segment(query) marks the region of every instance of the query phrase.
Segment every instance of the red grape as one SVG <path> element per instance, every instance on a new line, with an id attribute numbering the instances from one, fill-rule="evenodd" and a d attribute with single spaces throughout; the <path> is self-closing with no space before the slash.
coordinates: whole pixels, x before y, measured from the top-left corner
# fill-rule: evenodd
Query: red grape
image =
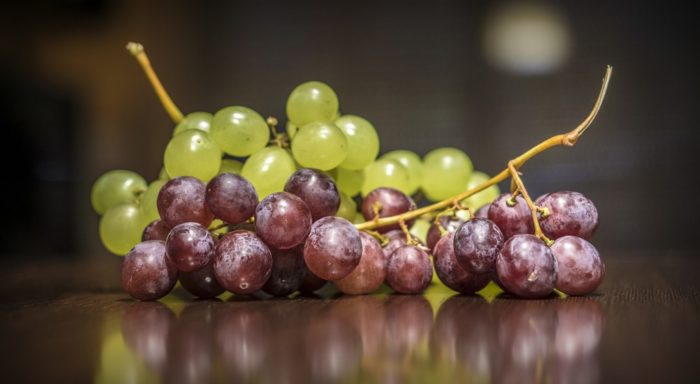
<path id="1" fill-rule="evenodd" d="M 191 272 L 203 268 L 211 259 L 214 253 L 215 243 L 213 238 L 206 228 L 200 224 L 192 222 L 178 224 L 170 232 L 166 241 L 167 254 L 181 272 Z"/>
<path id="2" fill-rule="evenodd" d="M 471 294 L 485 287 L 490 280 L 488 274 L 475 274 L 464 269 L 457 261 L 453 244 L 454 244 L 455 233 L 448 233 L 438 241 L 433 251 L 433 255 L 435 270 L 439 279 L 448 287 L 458 292 L 466 294 Z"/>
<path id="3" fill-rule="evenodd" d="M 455 232 L 460 225 L 465 221 L 456 216 L 441 215 L 438 220 L 443 229 L 447 231 L 448 233 Z M 441 239 L 442 235 L 439 227 L 433 222 L 430 226 L 426 238 L 427 247 L 431 250 L 433 250 L 438 241 Z"/>
<path id="4" fill-rule="evenodd" d="M 550 214 L 540 219 L 541 227 L 545 235 L 553 239 L 556 239 L 567 235 L 576 236 L 587 240 L 591 238 L 598 224 L 598 212 L 593 202 L 578 192 L 565 191 L 561 191 L 548 194 L 535 201 L 537 205 L 547 209 Z"/>
<path id="5" fill-rule="evenodd" d="M 476 218 L 463 223 L 455 233 L 454 240 L 454 248 L 457 260 L 464 269 L 470 272 L 478 274 L 483 274 L 490 273 L 495 271 L 495 261 L 504 241 L 504 237 L 501 231 L 495 223 L 487 219 Z"/>
<path id="6" fill-rule="evenodd" d="M 300 169 L 293 174 L 288 180 L 284 187 L 284 191 L 291 193 L 301 198 L 307 205 L 311 213 L 313 222 L 323 217 L 335 215 L 340 205 L 340 195 L 333 179 L 326 174 L 318 170 L 312 169 Z"/>
<path id="7" fill-rule="evenodd" d="M 224 292 L 224 288 L 219 284 L 214 275 L 213 266 L 213 261 L 202 268 L 196 271 L 181 273 L 179 279 L 182 286 L 190 293 L 199 298 L 212 298 L 217 296 Z"/>
<path id="8" fill-rule="evenodd" d="M 505 242 L 496 260 L 496 269 L 499 282 L 506 291 L 524 298 L 539 298 L 549 296 L 553 291 L 557 277 L 557 263 L 550 248 L 541 240 L 534 235 L 520 234 L 512 237 Z"/>
<path id="9" fill-rule="evenodd" d="M 534 227 L 531 212 L 524 198 L 520 195 L 516 196 L 515 200 L 515 205 L 511 207 L 507 202 L 511 198 L 512 194 L 506 193 L 500 195 L 490 206 L 488 212 L 488 218 L 496 224 L 501 230 L 506 240 L 513 236 L 519 234 L 534 234 Z"/>
<path id="10" fill-rule="evenodd" d="M 304 261 L 311 272 L 322 279 L 331 281 L 338 280 L 346 276 L 359 264 L 362 253 L 362 242 L 358 230 L 348 221 L 338 217 L 331 216 L 322 218 L 314 223 L 304 246 Z"/>
<path id="11" fill-rule="evenodd" d="M 606 270 L 597 250 L 591 243 L 579 237 L 573 236 L 564 236 L 554 241 L 551 250 L 558 264 L 558 275 L 556 283 L 556 288 L 565 293 L 571 295 L 583 295 L 592 292 L 599 286 L 603 279 Z"/>
<path id="12" fill-rule="evenodd" d="M 474 214 L 474 218 L 482 218 L 487 219 L 488 217 L 489 209 L 491 205 L 492 204 L 486 204 L 478 209 Z"/>
<path id="13" fill-rule="evenodd" d="M 177 280 L 177 268 L 167 255 L 164 241 L 154 240 L 138 243 L 125 257 L 122 266 L 122 284 L 126 292 L 134 298 L 144 301 L 156 300 L 164 296 L 170 292 L 174 286 Z"/>
<path id="14" fill-rule="evenodd" d="M 206 227 L 212 222 L 214 216 L 207 206 L 205 199 L 206 187 L 204 183 L 193 177 L 183 176 L 169 180 L 161 189 L 158 195 L 157 202 L 157 206 L 160 216 L 166 223 L 172 227 L 185 222 L 196 222 Z"/>
<path id="15" fill-rule="evenodd" d="M 171 227 L 165 221 L 158 219 L 150 223 L 144 230 L 142 234 L 142 241 L 155 240 L 160 240 L 165 241 L 171 229 Z"/>
<path id="16" fill-rule="evenodd" d="M 222 173 L 212 179 L 208 184 L 206 190 L 206 201 L 207 205 L 214 215 L 229 224 L 237 224 L 245 221 L 254 215 L 256 207 L 258 203 L 258 197 L 253 185 L 244 178 L 238 175 L 227 173 Z"/>
<path id="17" fill-rule="evenodd" d="M 260 289 L 268 279 L 271 273 L 272 265 L 272 255 L 266 244 L 253 232 L 242 230 L 236 230 L 223 236 L 216 246 L 213 266 L 215 278 L 226 290 L 240 294 L 250 294 Z"/>
<path id="18" fill-rule="evenodd" d="M 375 218 L 374 208 L 375 204 L 379 206 L 379 217 L 389 217 L 404 213 L 415 209 L 416 205 L 413 200 L 402 192 L 393 188 L 381 187 L 370 192 L 364 199 L 362 205 L 362 212 L 365 219 L 369 221 Z M 379 227 L 375 229 L 381 233 L 400 228 L 400 224 L 392 224 Z M 412 226 L 413 220 L 406 221 L 408 227 Z"/>
<path id="19" fill-rule="evenodd" d="M 362 247 L 362 253 L 360 261 L 356 268 L 353 269 L 351 273 L 339 280 L 335 281 L 337 288 L 342 292 L 348 294 L 365 294 L 370 293 L 379 288 L 384 281 L 386 274 L 386 263 L 385 256 L 380 244 L 370 235 L 365 232 L 360 232 Z"/>
<path id="20" fill-rule="evenodd" d="M 387 267 L 387 273 L 386 280 L 391 288 L 400 293 L 414 294 L 424 291 L 429 285 L 432 279 L 432 275 L 433 271 L 428 254 L 417 246 L 411 245 L 404 245 L 395 250 L 391 255 Z"/>
<path id="21" fill-rule="evenodd" d="M 277 192 L 269 195 L 260 202 L 255 212 L 255 222 L 256 232 L 267 244 L 276 249 L 288 249 L 303 243 L 309 233 L 312 221 L 310 212 L 306 204 L 297 196 L 287 192 Z"/>
<path id="22" fill-rule="evenodd" d="M 268 280 L 262 288 L 263 291 L 271 295 L 280 297 L 287 296 L 299 289 L 303 282 L 306 275 L 306 269 L 304 264 L 302 252 L 298 247 L 287 250 L 272 250 L 272 257 L 273 261 L 271 274 Z"/>

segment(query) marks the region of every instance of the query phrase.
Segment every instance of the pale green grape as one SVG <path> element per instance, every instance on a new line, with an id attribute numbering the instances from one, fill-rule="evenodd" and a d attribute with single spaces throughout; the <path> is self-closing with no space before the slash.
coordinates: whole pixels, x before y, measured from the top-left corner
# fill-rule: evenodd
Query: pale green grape
<path id="1" fill-rule="evenodd" d="M 241 172 L 241 176 L 248 180 L 254 187 L 260 200 L 272 193 L 282 191 L 287 180 L 296 170 L 294 161 L 287 151 L 278 147 L 267 147 L 255 153 L 248 158 L 244 164 Z"/>
<path id="2" fill-rule="evenodd" d="M 167 172 L 171 177 L 188 176 L 192 176 L 206 182 L 218 174 L 221 164 L 221 152 L 218 147 L 209 137 L 207 133 L 197 130 L 186 130 L 171 139 L 166 148 L 164 155 L 164 164 Z"/>
<path id="3" fill-rule="evenodd" d="M 337 113 L 339 104 L 336 94 L 331 87 L 324 83 L 316 81 L 311 81 L 300 84 L 292 91 L 287 101 L 286 108 L 287 115 L 290 121 L 299 128 L 311 122 L 331 122 Z"/>
<path id="4" fill-rule="evenodd" d="M 329 170 L 339 165 L 348 156 L 348 144 L 345 136 L 340 129 L 331 123 L 313 122 L 302 127 L 296 134 L 291 146 L 294 157 L 302 167 L 316 168 L 322 170 Z"/>
<path id="5" fill-rule="evenodd" d="M 353 224 L 360 224 L 366 221 L 363 216 L 363 215 L 358 213 L 358 215 L 357 213 L 352 221 Z"/>
<path id="6" fill-rule="evenodd" d="M 145 227 L 141 212 L 136 204 L 130 203 L 122 203 L 114 206 L 107 210 L 100 220 L 99 227 L 99 234 L 102 242 L 106 249 L 114 254 L 122 256 L 129 252 L 129 250 L 141 240 L 142 232 Z"/>
<path id="7" fill-rule="evenodd" d="M 422 189 L 429 200 L 436 201 L 446 199 L 463 191 L 473 170 L 472 162 L 464 152 L 455 148 L 444 147 L 433 150 L 424 156 L 423 163 L 423 172 L 421 184 Z"/>
<path id="8" fill-rule="evenodd" d="M 111 207 L 117 204 L 135 201 L 137 194 L 146 190 L 147 184 L 144 178 L 134 172 L 126 170 L 113 170 L 105 173 L 98 178 L 92 186 L 91 195 L 91 203 L 95 211 L 99 214 L 103 214 Z"/>
<path id="9" fill-rule="evenodd" d="M 359 170 L 363 169 L 373 161 L 375 160 L 379 151 L 379 138 L 373 125 L 368 121 L 361 117 L 353 115 L 345 115 L 335 120 L 335 125 L 345 134 L 348 144 L 348 154 L 344 161 L 340 164 L 340 167 L 353 170 Z"/>
<path id="10" fill-rule="evenodd" d="M 159 173 L 158 178 L 158 179 L 163 180 L 170 180 L 171 178 L 168 174 L 165 168 L 166 167 L 162 167 Z"/>
<path id="11" fill-rule="evenodd" d="M 206 112 L 194 112 L 186 115 L 182 121 L 178 123 L 173 132 L 173 136 L 174 136 L 186 130 L 194 129 L 206 132 L 210 132 L 211 122 L 214 116 L 210 113 Z"/>
<path id="12" fill-rule="evenodd" d="M 364 182 L 364 170 L 349 170 L 342 168 L 337 168 L 336 184 L 339 190 L 343 192 L 349 196 L 353 196 L 360 193 L 362 186 Z"/>
<path id="13" fill-rule="evenodd" d="M 354 200 L 342 192 L 340 192 L 340 205 L 336 215 L 337 216 L 344 218 L 352 222 L 357 214 L 357 206 Z"/>
<path id="14" fill-rule="evenodd" d="M 500 195 L 500 190 L 497 185 L 492 185 L 484 190 L 463 200 L 462 203 L 474 211 L 486 204 L 490 204 L 494 200 Z M 491 178 L 488 175 L 479 171 L 474 171 L 469 179 L 465 191 L 479 186 Z"/>
<path id="15" fill-rule="evenodd" d="M 295 125 L 290 121 L 288 121 L 286 125 L 286 130 L 288 137 L 290 140 L 293 139 L 299 129 L 299 127 Z"/>
<path id="16" fill-rule="evenodd" d="M 219 173 L 225 173 L 240 174 L 243 166 L 243 163 L 237 160 L 231 159 L 223 159 L 221 163 L 221 167 L 220 168 Z"/>
<path id="17" fill-rule="evenodd" d="M 146 225 L 151 222 L 160 218 L 160 216 L 157 207 L 157 198 L 161 188 L 168 180 L 157 180 L 152 182 L 141 196 L 140 206 L 142 218 Z"/>
<path id="18" fill-rule="evenodd" d="M 248 156 L 260 150 L 266 146 L 270 139 L 270 130 L 267 124 L 260 114 L 249 108 L 241 106 L 233 106 L 221 109 L 215 114 L 211 125 L 210 134 L 213 140 L 218 144 L 222 151 L 234 156 Z"/>
<path id="19" fill-rule="evenodd" d="M 431 224 L 429 221 L 422 219 L 418 218 L 411 227 L 409 231 L 412 235 L 418 238 L 423 244 L 427 244 L 427 234 L 430 228 Z"/>
<path id="20" fill-rule="evenodd" d="M 407 169 L 409 176 L 410 191 L 408 194 L 414 194 L 420 187 L 421 183 L 423 166 L 421 158 L 414 152 L 406 150 L 395 150 L 384 154 L 381 158 L 393 159 L 399 162 Z"/>
<path id="21" fill-rule="evenodd" d="M 396 160 L 388 159 L 379 159 L 374 162 L 364 169 L 364 181 L 361 190 L 363 196 L 365 196 L 374 189 L 381 187 L 390 187 L 406 193 L 410 192 L 409 174 L 405 167 Z"/>

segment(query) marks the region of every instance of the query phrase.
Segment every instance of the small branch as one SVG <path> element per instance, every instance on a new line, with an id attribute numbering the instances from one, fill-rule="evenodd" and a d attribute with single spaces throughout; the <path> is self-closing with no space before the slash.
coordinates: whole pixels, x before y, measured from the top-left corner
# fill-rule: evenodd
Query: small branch
<path id="1" fill-rule="evenodd" d="M 133 55 L 140 65 L 152 86 L 167 113 L 176 124 L 183 120 L 183 115 L 164 88 L 158 77 L 152 67 L 143 47 L 140 43 L 129 42 L 125 48 Z"/>
<path id="2" fill-rule="evenodd" d="M 537 206 L 533 203 L 531 198 L 525 187 L 525 186 L 520 177 L 519 172 L 515 168 L 512 161 L 508 163 L 508 167 L 511 174 L 512 179 L 518 190 L 522 195 L 526 202 L 530 210 L 532 217 L 534 227 L 535 235 L 539 238 L 549 246 L 553 245 L 553 241 L 551 240 L 542 232 L 537 215 L 539 210 Z"/>

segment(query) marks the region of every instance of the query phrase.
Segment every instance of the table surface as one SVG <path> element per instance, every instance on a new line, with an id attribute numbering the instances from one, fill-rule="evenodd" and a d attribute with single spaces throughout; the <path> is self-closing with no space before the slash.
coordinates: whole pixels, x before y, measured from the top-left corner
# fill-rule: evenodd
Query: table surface
<path id="1" fill-rule="evenodd" d="M 699 285 L 700 259 L 690 255 L 656 253 L 652 255 L 614 255 L 606 259 L 607 275 L 598 293 L 587 297 L 522 301 L 502 295 L 492 300 L 481 296 L 459 296 L 440 286 L 433 286 L 423 295 L 341 296 L 326 289 L 321 297 L 259 300 L 230 296 L 218 301 L 195 301 L 179 289 L 159 302 L 142 303 L 132 300 L 118 288 L 119 261 L 5 263 L 0 270 L 0 345 L 4 382 L 92 382 L 107 383 L 156 382 L 365 383 L 540 382 L 544 383 L 695 382 L 700 378 Z"/>

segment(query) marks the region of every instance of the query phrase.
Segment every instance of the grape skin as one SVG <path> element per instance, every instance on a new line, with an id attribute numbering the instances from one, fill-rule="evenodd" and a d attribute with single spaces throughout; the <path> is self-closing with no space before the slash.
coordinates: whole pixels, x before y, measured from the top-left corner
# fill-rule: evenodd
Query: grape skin
<path id="1" fill-rule="evenodd" d="M 101 218 L 99 224 L 99 235 L 103 244 L 108 251 L 117 255 L 126 255 L 132 247 L 139 242 L 142 234 L 144 222 L 143 222 L 139 208 L 133 203 L 122 203 L 109 208 Z"/>
<path id="2" fill-rule="evenodd" d="M 258 197 L 253 185 L 241 176 L 229 173 L 222 173 L 211 180 L 207 185 L 205 199 L 208 207 L 215 216 L 230 224 L 238 224 L 247 220 L 252 217 L 258 204 Z"/>
<path id="3" fill-rule="evenodd" d="M 216 297 L 217 296 L 224 292 L 224 288 L 219 284 L 214 275 L 213 266 L 213 261 L 202 268 L 196 271 L 180 273 L 179 280 L 184 289 L 196 297 L 204 299 Z"/>
<path id="4" fill-rule="evenodd" d="M 596 248 L 590 243 L 582 238 L 574 236 L 565 236 L 555 240 L 551 248 L 553 254 L 557 261 L 558 267 L 558 274 L 556 284 L 556 288 L 569 295 L 584 295 L 593 292 L 599 286 L 603 279 L 605 272 L 605 267 Z"/>
<path id="5" fill-rule="evenodd" d="M 338 217 L 329 216 L 316 221 L 313 225 L 304 246 L 304 259 L 307 266 L 313 274 L 324 280 L 333 281 L 338 280 L 346 276 L 356 268 L 360 261 L 362 253 L 362 243 L 359 232 L 349 221 Z"/>
<path id="6" fill-rule="evenodd" d="M 288 152 L 281 148 L 276 147 L 267 147 L 251 155 L 245 162 L 241 171 L 241 175 L 253 185 L 258 195 L 258 199 L 262 199 L 272 193 L 282 191 L 287 180 L 296 170 L 296 166 L 293 159 Z"/>
<path id="7" fill-rule="evenodd" d="M 375 189 L 382 187 L 388 187 L 396 189 L 407 194 L 412 192 L 412 187 L 408 171 L 398 160 L 383 158 L 377 160 L 369 165 L 364 170 L 364 176 L 361 188 L 362 195 L 365 196 Z"/>
<path id="8" fill-rule="evenodd" d="M 216 246 L 213 264 L 214 274 L 218 283 L 227 290 L 239 294 L 250 294 L 260 289 L 267 281 L 271 273 L 273 260 L 271 252 L 267 246 L 255 233 L 244 230 L 236 230 L 223 236 Z"/>
<path id="9" fill-rule="evenodd" d="M 288 249 L 303 243 L 310 231 L 312 220 L 311 214 L 306 204 L 297 196 L 287 192 L 278 192 L 270 195 L 263 199 L 257 207 L 255 213 L 255 222 L 256 232 L 267 244 L 276 249 Z"/>
<path id="10" fill-rule="evenodd" d="M 368 121 L 361 117 L 353 115 L 344 115 L 337 119 L 334 123 L 344 134 L 347 140 L 348 155 L 339 166 L 351 170 L 361 170 L 375 160 L 379 151 L 379 138 L 373 125 Z"/>
<path id="11" fill-rule="evenodd" d="M 135 201 L 137 192 L 146 190 L 147 186 L 146 181 L 139 175 L 134 172 L 126 170 L 112 170 L 105 173 L 98 178 L 93 185 L 91 191 L 91 203 L 95 211 L 100 215 L 105 213 L 110 207 L 124 203 L 131 203 Z"/>
<path id="12" fill-rule="evenodd" d="M 411 195 L 417 192 L 420 187 L 422 178 L 423 166 L 421 158 L 414 152 L 406 150 L 395 150 L 387 153 L 382 156 L 381 159 L 390 159 L 398 161 L 407 170 L 408 176 L 408 187 L 405 193 Z"/>
<path id="13" fill-rule="evenodd" d="M 207 206 L 205 201 L 206 187 L 204 183 L 193 177 L 187 176 L 183 176 L 169 180 L 160 190 L 157 203 L 159 212 L 162 219 L 168 224 L 173 227 L 184 222 L 196 222 L 207 228 L 212 221 L 214 216 Z"/>
<path id="14" fill-rule="evenodd" d="M 287 250 L 272 250 L 273 263 L 270 277 L 262 288 L 264 292 L 277 297 L 282 297 L 287 296 L 296 291 L 300 288 L 306 276 L 306 269 L 303 259 L 302 250 L 297 247 Z"/>
<path id="15" fill-rule="evenodd" d="M 217 174 L 221 166 L 221 151 L 215 142 L 211 139 L 207 133 L 199 130 L 185 130 L 172 138 L 166 147 L 163 157 L 163 163 L 167 172 L 171 177 L 186 176 L 192 176 L 202 180 L 208 181 Z"/>
<path id="16" fill-rule="evenodd" d="M 174 264 L 167 255 L 164 241 L 153 240 L 139 243 L 125 256 L 122 266 L 122 284 L 126 292 L 134 298 L 144 301 L 156 300 L 164 296 L 170 292 L 174 286 L 177 280 L 177 269 Z"/>
<path id="17" fill-rule="evenodd" d="M 141 241 L 155 240 L 159 240 L 166 241 L 167 237 L 170 232 L 171 228 L 165 221 L 159 219 L 151 222 L 143 231 Z"/>
<path id="18" fill-rule="evenodd" d="M 540 224 L 542 229 L 546 236 L 555 239 L 568 235 L 575 236 L 588 240 L 592 237 L 598 223 L 598 213 L 596 208 L 592 201 L 580 193 L 568 191 L 552 192 L 544 196 L 536 201 L 536 205 L 547 209 L 550 214 L 540 219 Z"/>
<path id="19" fill-rule="evenodd" d="M 241 106 L 230 106 L 222 109 L 216 112 L 211 123 L 210 135 L 214 142 L 225 152 L 234 156 L 248 156 L 264 148 L 267 144 L 270 138 L 270 131 L 264 119 L 255 111 L 249 108 Z"/>
<path id="20" fill-rule="evenodd" d="M 381 245 L 370 235 L 365 232 L 360 232 L 362 247 L 362 253 L 359 264 L 353 269 L 351 273 L 339 280 L 335 281 L 337 288 L 342 292 L 348 294 L 367 294 L 372 292 L 379 288 L 384 281 L 386 276 L 386 260 Z"/>
<path id="21" fill-rule="evenodd" d="M 557 262 L 552 253 L 551 249 L 541 240 L 534 235 L 526 234 L 519 234 L 512 237 L 505 242 L 496 259 L 496 271 L 500 285 L 508 292 L 524 298 L 541 298 L 550 295 L 553 291 L 557 277 Z"/>
<path id="22" fill-rule="evenodd" d="M 309 209 L 314 221 L 326 216 L 332 216 L 336 214 L 340 206 L 341 200 L 337 187 L 332 178 L 319 170 L 309 169 L 300 169 L 291 176 L 285 185 L 284 190 L 301 198 L 306 204 Z"/>
<path id="23" fill-rule="evenodd" d="M 180 272 L 190 272 L 198 270 L 207 265 L 213 256 L 215 245 L 213 238 L 206 228 L 199 223 L 187 222 L 173 227 L 168 236 L 166 242 L 166 249 L 169 256 Z"/>
<path id="24" fill-rule="evenodd" d="M 433 271 L 428 254 L 421 249 L 413 245 L 404 245 L 393 251 L 388 261 L 386 280 L 390 287 L 399 293 L 410 294 L 415 294 L 423 292 L 429 285 L 432 279 Z"/>
<path id="25" fill-rule="evenodd" d="M 372 191 L 363 199 L 362 208 L 362 212 L 365 220 L 373 220 L 375 216 L 374 207 L 376 203 L 379 207 L 379 217 L 388 217 L 398 215 L 416 209 L 416 203 L 402 192 L 393 188 L 381 187 Z M 381 233 L 400 228 L 400 224 L 392 224 L 379 227 L 375 229 Z M 412 226 L 414 219 L 405 222 L 408 227 Z"/>
<path id="26" fill-rule="evenodd" d="M 457 229 L 454 239 L 454 247 L 457 259 L 460 265 L 466 270 L 473 273 L 482 274 L 491 273 L 495 271 L 495 262 L 498 254 L 504 242 L 504 236 L 496 224 L 490 220 L 475 218 L 464 223 Z"/>
<path id="27" fill-rule="evenodd" d="M 317 122 L 312 122 L 301 127 L 293 139 L 291 147 L 293 155 L 296 161 L 304 167 L 311 168 L 315 168 L 326 171 L 334 168 L 341 164 L 347 157 L 348 153 L 348 145 L 347 138 L 340 129 L 331 123 Z"/>
<path id="28" fill-rule="evenodd" d="M 287 101 L 286 108 L 287 115 L 289 119 L 295 126 L 300 127 L 308 123 L 316 121 L 327 122 L 332 121 L 336 117 L 339 105 L 338 99 L 336 94 L 332 88 L 326 84 L 318 81 L 311 81 L 300 84 L 290 94 Z"/>
<path id="29" fill-rule="evenodd" d="M 426 154 L 423 159 L 423 168 L 421 184 L 422 189 L 428 199 L 432 201 L 439 201 L 450 197 L 464 191 L 473 170 L 473 166 L 469 157 L 461 150 L 454 148 L 445 147 L 435 149 Z"/>
<path id="30" fill-rule="evenodd" d="M 449 233 L 455 232 L 460 226 L 465 221 L 460 218 L 456 216 L 443 215 L 438 218 L 439 222 L 443 229 Z M 440 229 L 435 222 L 431 223 L 426 239 L 426 244 L 429 249 L 433 250 L 435 246 L 442 237 Z"/>
<path id="31" fill-rule="evenodd" d="M 434 264 L 436 273 L 439 279 L 448 287 L 458 292 L 465 294 L 472 294 L 486 286 L 490 280 L 488 274 L 475 274 L 464 269 L 459 263 L 455 254 L 454 242 L 455 232 L 450 232 L 440 239 L 435 246 L 433 253 Z"/>
<path id="32" fill-rule="evenodd" d="M 488 219 L 488 214 L 491 204 L 486 204 L 480 208 L 474 213 L 474 217 L 477 218 L 481 218 Z"/>
<path id="33" fill-rule="evenodd" d="M 516 196 L 514 206 L 510 206 L 506 203 L 512 196 L 509 192 L 499 196 L 490 206 L 488 210 L 488 219 L 494 222 L 501 230 L 506 240 L 513 236 L 519 234 L 534 234 L 534 227 L 531 212 L 524 198 L 520 195 Z"/>
<path id="34" fill-rule="evenodd" d="M 199 130 L 205 132 L 210 132 L 211 122 L 214 116 L 210 113 L 206 112 L 193 112 L 187 114 L 180 123 L 177 124 L 173 132 L 173 136 L 177 135 L 183 131 L 193 129 Z"/>

